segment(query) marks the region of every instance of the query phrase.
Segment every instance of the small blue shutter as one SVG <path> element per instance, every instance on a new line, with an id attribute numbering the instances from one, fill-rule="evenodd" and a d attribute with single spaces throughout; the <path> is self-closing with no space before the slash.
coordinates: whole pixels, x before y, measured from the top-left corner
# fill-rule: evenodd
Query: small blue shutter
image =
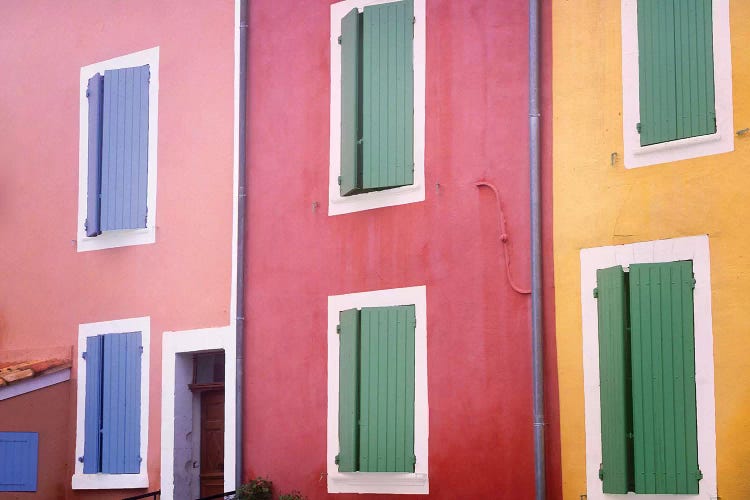
<path id="1" fill-rule="evenodd" d="M 101 233 L 100 224 L 101 163 L 102 143 L 102 111 L 103 89 L 103 76 L 98 73 L 88 80 L 87 95 L 89 107 L 88 116 L 88 170 L 87 203 L 86 235 L 90 237 L 96 236 Z"/>
<path id="2" fill-rule="evenodd" d="M 110 334 L 104 336 L 104 346 L 102 388 L 102 463 L 101 472 L 114 474 L 131 473 L 139 473 L 140 467 L 141 342 L 141 332 Z"/>
<path id="3" fill-rule="evenodd" d="M 38 434 L 34 432 L 0 432 L 0 491 L 23 491 L 32 492 L 37 490 L 38 451 Z"/>
<path id="4" fill-rule="evenodd" d="M 103 336 L 97 336 L 87 337 L 87 341 L 85 361 L 86 365 L 86 385 L 84 431 L 84 467 L 83 472 L 87 474 L 101 472 L 101 426 L 102 404 L 102 354 Z"/>
<path id="5" fill-rule="evenodd" d="M 106 71 L 104 75 L 104 94 L 102 120 L 103 126 L 101 197 L 101 227 L 102 231 L 141 228 L 146 228 L 148 147 L 149 65 L 144 66 Z"/>

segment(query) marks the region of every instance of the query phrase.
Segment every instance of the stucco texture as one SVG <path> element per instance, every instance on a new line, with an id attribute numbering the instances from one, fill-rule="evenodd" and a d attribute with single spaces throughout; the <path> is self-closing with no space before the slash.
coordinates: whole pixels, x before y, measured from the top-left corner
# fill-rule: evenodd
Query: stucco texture
<path id="1" fill-rule="evenodd" d="M 580 250 L 584 248 L 707 234 L 710 247 L 714 354 L 715 358 L 716 436 L 718 493 L 724 499 L 750 498 L 750 478 L 745 469 L 750 459 L 750 384 L 745 383 L 750 362 L 749 330 L 744 316 L 750 299 L 748 252 L 750 238 L 743 222 L 750 216 L 746 192 L 750 177 L 750 136 L 735 136 L 734 152 L 628 170 L 622 164 L 623 148 L 620 1 L 585 0 L 553 3 L 553 120 L 555 285 L 560 395 L 563 497 L 574 500 L 586 492 L 580 285 Z M 730 23 L 732 54 L 734 129 L 750 128 L 750 54 L 746 49 L 750 40 L 750 3 L 738 0 L 730 1 Z"/>

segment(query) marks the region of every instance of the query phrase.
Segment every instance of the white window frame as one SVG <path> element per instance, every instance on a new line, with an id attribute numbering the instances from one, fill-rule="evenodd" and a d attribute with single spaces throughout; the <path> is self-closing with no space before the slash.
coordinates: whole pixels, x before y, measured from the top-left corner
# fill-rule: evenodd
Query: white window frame
<path id="1" fill-rule="evenodd" d="M 426 286 L 413 287 L 381 290 L 332 296 L 328 296 L 328 324 L 327 329 L 328 359 L 327 451 L 326 456 L 328 493 L 379 493 L 402 494 L 429 494 L 428 465 L 429 411 L 428 404 L 427 361 Z M 416 323 L 415 334 L 415 396 L 414 419 L 414 449 L 416 458 L 415 473 L 375 472 L 339 472 L 334 459 L 339 452 L 339 338 L 337 332 L 340 312 L 349 309 L 367 307 L 385 307 L 411 304 L 415 306 Z"/>
<path id="2" fill-rule="evenodd" d="M 329 216 L 350 213 L 377 208 L 425 201 L 425 182 L 424 161 L 425 139 L 425 57 L 426 53 L 425 0 L 414 0 L 414 15 L 415 19 L 413 47 L 414 87 L 414 183 L 411 185 L 341 197 L 338 183 L 341 167 L 341 48 L 337 40 L 341 30 L 341 19 L 354 8 L 361 10 L 366 6 L 393 2 L 398 0 L 345 0 L 331 5 L 330 46 L 330 77 L 330 140 L 329 201 L 328 212 Z"/>
<path id="3" fill-rule="evenodd" d="M 692 260 L 696 283 L 694 291 L 694 318 L 697 418 L 698 460 L 703 477 L 699 482 L 699 495 L 673 494 L 638 494 L 631 492 L 626 496 L 643 500 L 680 500 L 717 499 L 714 375 L 709 244 L 708 235 L 697 236 L 585 249 L 581 250 L 581 289 L 585 414 L 587 495 L 589 500 L 620 499 L 626 495 L 603 494 L 603 483 L 597 475 L 602 461 L 597 301 L 592 292 L 596 286 L 596 270 L 620 265 L 625 268 L 634 263 L 656 263 Z"/>
<path id="4" fill-rule="evenodd" d="M 79 324 L 77 364 L 76 441 L 74 462 L 75 468 L 71 486 L 74 490 L 83 489 L 112 489 L 145 488 L 149 487 L 147 462 L 148 456 L 149 381 L 150 337 L 150 317 L 142 317 L 83 324 Z M 141 378 L 140 453 L 141 461 L 139 474 L 108 474 L 104 473 L 84 474 L 83 463 L 78 459 L 84 455 L 85 430 L 86 374 L 86 365 L 81 356 L 87 350 L 87 338 L 99 335 L 140 331 L 143 351 L 141 358 Z"/>
<path id="5" fill-rule="evenodd" d="M 159 67 L 159 46 L 93 64 L 81 68 L 80 73 L 79 95 L 80 105 L 79 172 L 77 236 L 77 248 L 79 252 L 135 245 L 149 244 L 155 242 L 158 121 Z M 147 194 L 147 215 L 146 228 L 105 231 L 94 237 L 86 236 L 85 225 L 87 213 L 88 167 L 88 112 L 89 106 L 86 94 L 89 79 L 97 73 L 115 69 L 141 66 L 149 64 L 150 75 L 149 90 Z"/>
<path id="6" fill-rule="evenodd" d="M 716 125 L 718 130 L 713 134 L 688 138 L 645 146 L 640 146 L 640 136 L 635 126 L 640 121 L 638 40 L 637 19 L 637 0 L 621 0 L 622 32 L 623 127 L 624 149 L 624 162 L 626 168 L 634 168 L 734 151 L 731 54 L 729 14 L 729 0 L 713 0 L 712 5 L 714 70 Z"/>

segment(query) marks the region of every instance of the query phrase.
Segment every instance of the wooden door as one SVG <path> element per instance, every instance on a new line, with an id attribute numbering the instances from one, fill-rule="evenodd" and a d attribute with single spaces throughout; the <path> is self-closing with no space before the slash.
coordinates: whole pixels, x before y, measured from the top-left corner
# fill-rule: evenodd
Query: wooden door
<path id="1" fill-rule="evenodd" d="M 201 440 L 200 453 L 201 457 L 200 466 L 200 496 L 204 497 L 224 492 L 224 390 L 206 391 L 201 393 Z"/>

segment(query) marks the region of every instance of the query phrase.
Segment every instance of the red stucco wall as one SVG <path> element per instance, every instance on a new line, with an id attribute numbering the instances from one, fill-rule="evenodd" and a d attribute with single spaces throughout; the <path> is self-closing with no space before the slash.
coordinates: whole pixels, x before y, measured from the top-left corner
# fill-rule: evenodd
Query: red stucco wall
<path id="1" fill-rule="evenodd" d="M 232 203 L 234 40 L 234 1 L 95 1 L 11 0 L 3 2 L 0 15 L 0 66 L 6 69 L 0 83 L 0 281 L 0 350 L 64 344 L 77 345 L 78 324 L 143 316 L 151 316 L 151 374 L 148 470 L 152 489 L 159 488 L 161 383 L 161 335 L 164 331 L 227 325 L 229 321 Z M 80 67 L 156 46 L 160 46 L 156 244 L 77 253 L 75 244 L 77 223 L 79 130 L 79 81 Z M 67 464 L 74 457 L 75 389 L 71 390 L 61 411 L 59 433 L 70 437 L 60 458 Z M 80 498 L 107 498 L 107 492 L 79 493 Z M 72 471 L 71 465 L 62 479 L 69 490 Z M 121 499 L 126 494 L 118 491 L 108 496 Z M 69 386 L 75 387 L 75 365 Z"/>
<path id="2" fill-rule="evenodd" d="M 428 0 L 427 9 L 425 202 L 331 217 L 327 215 L 329 143 L 329 1 L 253 0 L 250 9 L 249 88 L 249 199 L 247 291 L 245 478 L 267 474 L 280 492 L 297 489 L 312 499 L 326 497 L 326 320 L 328 295 L 426 284 L 430 437 L 429 444 L 430 493 L 435 498 L 533 498 L 533 479 L 530 326 L 530 298 L 512 291 L 506 279 L 499 240 L 498 217 L 491 191 L 473 186 L 483 178 L 498 186 L 507 220 L 515 281 L 529 287 L 528 149 L 527 90 L 528 7 L 525 1 L 472 0 L 468 1 Z M 560 498 L 559 440 L 552 297 L 551 239 L 550 91 L 548 83 L 543 90 L 546 360 L 549 498 Z M 543 81 L 550 81 L 550 38 L 544 37 Z M 543 29 L 549 30 L 549 9 L 545 4 Z M 335 495 L 339 498 L 368 498 L 356 495 Z"/>

